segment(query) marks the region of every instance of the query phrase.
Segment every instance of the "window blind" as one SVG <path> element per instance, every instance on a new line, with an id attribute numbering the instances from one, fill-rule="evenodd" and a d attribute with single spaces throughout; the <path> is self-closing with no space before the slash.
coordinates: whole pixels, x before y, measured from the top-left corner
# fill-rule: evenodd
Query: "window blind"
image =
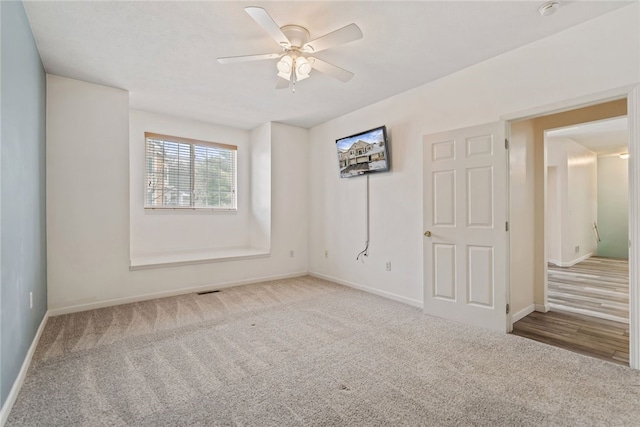
<path id="1" fill-rule="evenodd" d="M 146 183 L 145 208 L 165 208 L 218 209 L 231 210 L 237 208 L 236 179 L 237 148 L 236 146 L 150 133 L 145 133 L 146 147 Z"/>

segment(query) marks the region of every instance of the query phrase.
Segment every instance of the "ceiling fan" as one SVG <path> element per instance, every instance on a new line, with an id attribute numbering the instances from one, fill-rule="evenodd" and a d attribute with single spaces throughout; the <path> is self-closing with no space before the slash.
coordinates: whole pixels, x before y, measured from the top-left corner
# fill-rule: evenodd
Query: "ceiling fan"
<path id="1" fill-rule="evenodd" d="M 355 74 L 337 66 L 309 55 L 336 46 L 363 38 L 362 30 L 354 23 L 351 24 L 317 38 L 310 40 L 310 34 L 306 28 L 298 25 L 286 25 L 280 28 L 263 7 L 245 7 L 245 11 L 280 45 L 282 52 L 218 58 L 218 62 L 224 64 L 260 60 L 275 59 L 280 58 L 277 63 L 278 77 L 277 89 L 287 88 L 292 83 L 294 93 L 296 82 L 309 78 L 312 68 L 343 82 L 349 81 Z"/>

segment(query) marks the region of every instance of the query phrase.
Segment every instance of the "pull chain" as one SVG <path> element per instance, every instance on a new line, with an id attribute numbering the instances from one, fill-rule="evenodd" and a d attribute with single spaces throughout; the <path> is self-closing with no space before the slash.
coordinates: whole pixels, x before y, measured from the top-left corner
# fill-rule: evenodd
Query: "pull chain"
<path id="1" fill-rule="evenodd" d="M 292 70 L 291 74 L 292 88 L 292 92 L 295 93 L 296 91 L 297 74 L 296 73 L 296 60 L 294 57 L 294 59 L 292 62 Z"/>

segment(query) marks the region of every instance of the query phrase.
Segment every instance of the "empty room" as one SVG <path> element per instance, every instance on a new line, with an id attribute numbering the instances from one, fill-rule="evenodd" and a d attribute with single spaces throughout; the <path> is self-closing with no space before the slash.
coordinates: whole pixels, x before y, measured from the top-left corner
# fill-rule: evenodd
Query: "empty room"
<path id="1" fill-rule="evenodd" d="M 640 4 L 636 1 L 255 1 L 14 1 L 0 1 L 0 427 L 30 426 L 387 425 L 639 425 L 640 416 L 640 184 Z M 605 239 L 607 222 L 628 234 L 624 243 L 627 328 L 611 359 L 593 357 L 575 345 L 562 348 L 512 333 L 516 322 L 553 313 L 545 249 L 546 174 L 544 130 L 571 126 L 566 122 L 540 129 L 539 120 L 608 103 L 617 105 L 614 117 L 626 116 L 625 182 L 598 193 L 597 217 Z M 619 186 L 627 197 L 616 220 L 606 220 Z M 607 180 L 620 171 L 603 157 L 599 180 Z M 594 326 L 589 339 L 599 349 L 609 342 Z M 566 327 L 546 321 L 555 335 L 565 335 Z M 612 268 L 613 256 L 598 258 L 606 270 Z"/>

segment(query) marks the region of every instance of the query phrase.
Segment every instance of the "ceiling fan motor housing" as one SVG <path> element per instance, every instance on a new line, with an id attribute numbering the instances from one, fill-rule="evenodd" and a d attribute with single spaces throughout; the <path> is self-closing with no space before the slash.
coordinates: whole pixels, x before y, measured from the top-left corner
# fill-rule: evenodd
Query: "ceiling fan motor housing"
<path id="1" fill-rule="evenodd" d="M 301 26 L 295 25 L 287 25 L 280 28 L 282 32 L 287 38 L 290 42 L 290 48 L 293 48 L 295 50 L 299 50 L 309 41 L 310 35 L 307 29 Z M 288 46 L 283 46 L 284 48 L 288 48 Z"/>

